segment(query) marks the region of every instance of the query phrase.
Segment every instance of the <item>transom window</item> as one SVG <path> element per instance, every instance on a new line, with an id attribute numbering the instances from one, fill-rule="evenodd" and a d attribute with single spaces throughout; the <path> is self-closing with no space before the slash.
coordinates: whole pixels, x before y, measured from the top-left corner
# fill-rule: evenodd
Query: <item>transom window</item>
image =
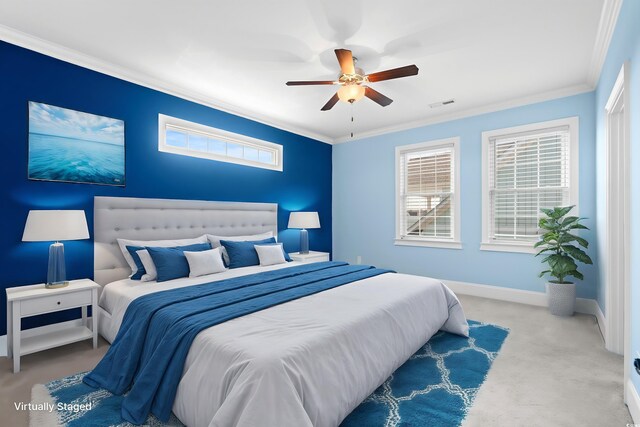
<path id="1" fill-rule="evenodd" d="M 538 221 L 541 215 L 540 209 L 577 204 L 577 142 L 578 122 L 577 118 L 572 118 L 483 133 L 483 244 L 482 249 L 518 251 L 518 247 L 525 252 L 533 251 L 533 244 L 539 237 Z"/>
<path id="2" fill-rule="evenodd" d="M 397 221 L 396 244 L 460 248 L 459 237 L 459 167 L 458 152 L 459 138 L 449 139 L 397 147 L 396 152 L 397 186 Z"/>
<path id="3" fill-rule="evenodd" d="M 278 144 L 253 138 L 246 136 L 164 115 L 159 115 L 159 151 L 226 162 L 249 166 L 282 171 L 283 147 Z"/>

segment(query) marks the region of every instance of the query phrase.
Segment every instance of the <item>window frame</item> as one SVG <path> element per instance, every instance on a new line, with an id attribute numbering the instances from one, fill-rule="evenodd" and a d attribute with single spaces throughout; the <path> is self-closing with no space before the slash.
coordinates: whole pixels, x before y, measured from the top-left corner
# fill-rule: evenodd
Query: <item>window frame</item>
<path id="1" fill-rule="evenodd" d="M 411 246 L 441 248 L 456 249 L 462 249 L 461 238 L 460 240 L 461 232 L 460 161 L 460 137 L 452 137 L 443 139 L 434 140 L 413 144 L 398 146 L 395 149 L 395 187 L 396 191 L 395 198 L 395 235 L 394 244 L 400 246 Z M 402 223 L 401 219 L 403 206 L 401 198 L 401 187 L 403 184 L 401 181 L 401 155 L 406 152 L 425 150 L 435 150 L 453 145 L 453 173 L 454 187 L 453 197 L 454 203 L 452 227 L 453 225 L 453 235 L 451 239 L 436 238 L 430 237 L 402 237 Z"/>
<path id="2" fill-rule="evenodd" d="M 538 253 L 534 247 L 535 241 L 528 242 L 524 241 L 499 240 L 493 239 L 490 233 L 491 228 L 489 222 L 492 218 L 490 210 L 489 165 L 489 156 L 490 140 L 497 138 L 502 138 L 519 134 L 538 132 L 543 132 L 548 129 L 568 126 L 569 130 L 568 159 L 569 169 L 569 205 L 576 205 L 571 215 L 579 215 L 579 116 L 566 118 L 488 131 L 482 132 L 482 238 L 480 250 L 523 253 Z"/>
<path id="3" fill-rule="evenodd" d="M 158 114 L 158 150 L 162 152 L 212 160 L 228 163 L 271 170 L 282 172 L 283 168 L 284 147 L 282 145 L 267 141 L 258 139 L 189 121 L 170 116 Z M 244 147 L 248 146 L 273 152 L 275 157 L 275 164 L 271 164 L 207 152 L 202 152 L 184 148 L 171 146 L 166 144 L 166 135 L 168 127 L 177 128 L 187 133 L 193 133 L 209 137 L 224 142 L 241 145 Z"/>

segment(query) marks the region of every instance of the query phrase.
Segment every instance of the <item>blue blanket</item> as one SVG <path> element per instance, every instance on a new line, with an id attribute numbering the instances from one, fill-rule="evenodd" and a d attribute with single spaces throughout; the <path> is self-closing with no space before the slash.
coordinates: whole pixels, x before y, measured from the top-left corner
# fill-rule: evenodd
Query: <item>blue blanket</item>
<path id="1" fill-rule="evenodd" d="M 105 356 L 92 372 L 85 376 L 83 381 L 93 387 L 101 387 L 119 395 L 129 391 L 122 403 L 122 418 L 134 424 L 142 424 L 150 412 L 164 422 L 169 418 L 186 358 L 192 342 L 198 333 L 214 325 L 286 302 L 391 271 L 360 265 L 349 265 L 343 262 L 322 262 L 260 273 L 205 284 L 159 292 L 142 296 L 132 301 L 127 310 L 116 338 Z"/>

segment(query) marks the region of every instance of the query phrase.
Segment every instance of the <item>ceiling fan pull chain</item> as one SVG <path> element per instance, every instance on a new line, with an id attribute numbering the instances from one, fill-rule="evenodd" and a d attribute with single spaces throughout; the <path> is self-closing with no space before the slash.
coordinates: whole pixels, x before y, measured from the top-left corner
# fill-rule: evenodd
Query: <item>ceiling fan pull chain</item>
<path id="1" fill-rule="evenodd" d="M 354 129 L 354 125 L 353 108 L 353 102 L 350 102 L 351 114 L 351 138 L 355 137 L 354 136 L 353 127 Z"/>

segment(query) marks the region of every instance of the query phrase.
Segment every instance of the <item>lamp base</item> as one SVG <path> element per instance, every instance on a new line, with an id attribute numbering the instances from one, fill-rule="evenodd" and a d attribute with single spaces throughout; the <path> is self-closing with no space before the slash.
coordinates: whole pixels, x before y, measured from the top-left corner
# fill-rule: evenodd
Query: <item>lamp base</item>
<path id="1" fill-rule="evenodd" d="M 299 253 L 302 254 L 307 254 L 309 253 L 309 249 L 308 232 L 306 229 L 301 229 L 300 232 L 300 249 Z"/>
<path id="2" fill-rule="evenodd" d="M 68 281 L 64 281 L 62 282 L 48 284 L 50 283 L 45 284 L 45 288 L 49 289 L 53 289 L 62 288 L 69 286 L 70 282 Z"/>
<path id="3" fill-rule="evenodd" d="M 64 283 L 66 279 L 66 272 L 64 256 L 64 244 L 57 242 L 49 246 L 49 255 L 47 281 L 47 287 L 65 287 Z"/>

